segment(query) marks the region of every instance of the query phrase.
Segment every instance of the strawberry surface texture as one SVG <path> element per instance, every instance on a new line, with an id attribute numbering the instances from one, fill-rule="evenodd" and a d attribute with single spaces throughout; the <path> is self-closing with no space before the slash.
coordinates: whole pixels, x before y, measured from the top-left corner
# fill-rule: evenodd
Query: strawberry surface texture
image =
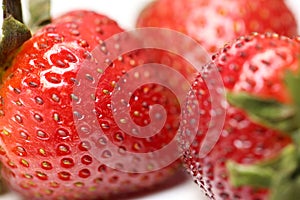
<path id="1" fill-rule="evenodd" d="M 296 19 L 283 0 L 275 1 L 271 3 L 266 0 L 255 0 L 251 1 L 243 0 L 227 0 L 223 1 L 215 0 L 158 0 L 150 3 L 140 14 L 137 20 L 137 27 L 160 27 L 173 29 L 184 33 L 198 41 L 208 52 L 213 53 L 225 43 L 229 42 L 237 37 L 254 32 L 258 32 L 262 33 L 269 32 L 273 32 L 291 37 L 297 35 L 297 26 Z"/>
<path id="2" fill-rule="evenodd" d="M 115 199 L 117 195 L 121 195 L 150 188 L 165 181 L 175 173 L 179 165 L 177 161 L 161 169 L 153 171 L 149 165 L 149 172 L 142 173 L 128 172 L 121 169 L 126 167 L 121 164 L 109 167 L 89 150 L 91 145 L 99 147 L 99 153 L 104 159 L 115 156 L 105 147 L 108 140 L 118 147 L 120 155 L 126 157 L 126 152 L 143 153 L 161 148 L 173 138 L 179 125 L 180 108 L 173 93 L 165 88 L 152 84 L 146 84 L 137 89 L 130 100 L 129 114 L 137 125 L 144 126 L 150 123 L 149 111 L 152 104 L 161 104 L 167 111 L 167 117 L 165 125 L 159 133 L 153 137 L 141 139 L 124 133 L 114 120 L 111 107 L 111 94 L 118 80 L 131 69 L 145 62 L 147 57 L 141 52 L 133 52 L 122 55 L 112 62 L 106 71 L 100 72 L 101 76 L 93 100 L 95 108 L 92 113 L 97 117 L 97 122 L 84 124 L 80 127 L 76 127 L 75 120 L 79 120 L 88 116 L 81 116 L 79 111 L 72 108 L 72 102 L 82 103 L 84 109 L 85 99 L 80 99 L 74 92 L 74 86 L 80 84 L 76 78 L 78 70 L 85 61 L 93 59 L 92 51 L 99 46 L 103 55 L 110 54 L 105 47 L 105 40 L 115 34 L 123 32 L 116 22 L 103 15 L 91 11 L 81 10 L 75 10 L 67 13 L 53 20 L 53 22 L 35 33 L 33 37 L 24 43 L 13 61 L 12 65 L 2 76 L 0 115 L 1 143 L 1 160 L 3 164 L 2 173 L 3 177 L 12 189 L 18 192 L 26 199 L 95 199 L 110 198 Z M 92 144 L 82 139 L 79 133 L 89 135 L 94 134 L 96 139 Z M 96 136 L 99 124 L 106 138 Z M 138 159 L 128 162 L 136 162 L 136 168 L 140 167 Z M 94 77 L 87 74 L 86 78 L 92 81 Z"/>
<path id="3" fill-rule="evenodd" d="M 299 187 L 295 181 L 288 185 L 290 178 L 297 181 L 298 168 L 291 170 L 293 175 L 288 175 L 286 179 L 282 179 L 272 182 L 274 177 L 281 177 L 293 162 L 282 162 L 283 158 L 288 158 L 285 153 L 292 146 L 298 149 L 297 126 L 292 125 L 299 123 L 296 119 L 298 103 L 297 92 L 297 84 L 290 84 L 293 77 L 299 77 L 300 68 L 300 47 L 299 38 L 292 39 L 274 34 L 260 34 L 256 33 L 240 37 L 227 45 L 213 56 L 213 60 L 206 67 L 212 66 L 217 68 L 221 74 L 226 92 L 226 101 L 224 105 L 226 112 L 225 122 L 210 122 L 211 116 L 218 111 L 212 110 L 211 97 L 205 82 L 205 76 L 199 74 L 194 82 L 192 91 L 194 95 L 190 96 L 187 102 L 187 108 L 193 108 L 195 101 L 199 102 L 199 113 L 195 113 L 188 109 L 182 114 L 185 125 L 182 131 L 184 137 L 188 137 L 195 129 L 195 124 L 191 124 L 192 119 L 200 114 L 195 140 L 188 151 L 184 154 L 183 159 L 189 172 L 193 176 L 195 181 L 202 189 L 208 198 L 217 200 L 226 199 L 263 200 L 272 199 L 297 199 L 296 192 L 292 192 L 291 187 Z M 207 129 L 217 123 L 224 123 L 223 128 L 215 145 L 207 155 L 201 157 L 200 150 L 207 135 Z M 259 175 L 266 169 L 271 169 L 269 179 Z M 283 193 L 288 190 L 291 194 L 278 198 L 276 191 Z M 234 181 L 243 183 L 235 185 Z M 238 164 L 232 167 L 232 163 Z M 273 187 L 271 182 L 277 186 Z M 281 168 L 279 163 L 283 163 Z M 242 176 L 247 172 L 247 176 Z M 238 171 L 237 175 L 233 173 Z"/>

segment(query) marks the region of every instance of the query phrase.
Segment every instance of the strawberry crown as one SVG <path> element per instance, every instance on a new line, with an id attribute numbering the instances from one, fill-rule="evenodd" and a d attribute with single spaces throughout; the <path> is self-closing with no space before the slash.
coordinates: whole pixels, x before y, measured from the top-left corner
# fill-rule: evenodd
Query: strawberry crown
<path id="1" fill-rule="evenodd" d="M 19 47 L 26 41 L 31 37 L 31 33 L 29 29 L 23 23 L 21 4 L 20 0 L 3 0 L 3 19 L 4 17 L 2 29 L 3 31 L 2 39 L 0 45 L 0 65 L 2 69 L 2 70 L 6 70 L 9 66 L 13 56 Z"/>
<path id="2" fill-rule="evenodd" d="M 17 52 L 24 42 L 31 38 L 31 31 L 32 30 L 35 30 L 46 23 L 50 22 L 50 0 L 30 0 L 29 3 L 30 12 L 31 16 L 29 24 L 30 30 L 23 22 L 21 0 L 3 0 L 3 15 L 2 38 L 0 44 L 0 60 L 1 74 L 10 66 L 13 59 Z"/>
<path id="3" fill-rule="evenodd" d="M 292 100 L 292 104 L 284 104 L 275 100 L 257 98 L 251 95 L 244 93 L 228 93 L 227 98 L 228 102 L 233 105 L 246 111 L 247 115 L 254 121 L 266 127 L 280 131 L 283 134 L 288 134 L 292 140 L 292 143 L 286 146 L 279 155 L 272 159 L 261 161 L 252 165 L 240 164 L 233 161 L 228 161 L 226 165 L 229 173 L 229 180 L 234 187 L 246 186 L 250 186 L 254 188 L 266 188 L 270 190 L 269 200 L 291 200 L 300 199 L 300 94 L 298 88 L 300 84 L 300 71 L 296 74 L 288 71 L 285 75 L 285 83 L 289 93 L 291 94 Z M 298 64 L 300 69 L 300 52 L 297 52 L 298 58 Z"/>

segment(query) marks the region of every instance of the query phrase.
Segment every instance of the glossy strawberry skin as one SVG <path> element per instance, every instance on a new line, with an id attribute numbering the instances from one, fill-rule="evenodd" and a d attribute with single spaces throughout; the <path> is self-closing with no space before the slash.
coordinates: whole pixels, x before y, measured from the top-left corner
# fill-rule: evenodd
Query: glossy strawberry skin
<path id="1" fill-rule="evenodd" d="M 177 161 L 166 168 L 157 171 L 146 173 L 128 173 L 113 169 L 98 160 L 89 151 L 89 144 L 81 140 L 74 123 L 74 115 L 71 103 L 77 97 L 72 93 L 76 80 L 76 74 L 81 64 L 91 56 L 90 52 L 110 36 L 123 31 L 114 21 L 104 16 L 88 11 L 74 11 L 62 16 L 36 33 L 37 34 L 23 45 L 12 65 L 4 75 L 0 93 L 1 99 L 1 114 L 0 118 L 1 140 L 1 159 L 3 166 L 2 174 L 12 188 L 28 199 L 97 199 L 142 190 L 158 184 L 170 177 L 178 167 Z M 164 143 L 172 139 L 178 127 L 178 117 L 169 117 L 165 129 L 149 143 L 143 142 L 136 144 L 133 137 L 123 137 L 122 133 L 112 119 L 111 111 L 107 105 L 110 99 L 110 95 L 106 95 L 96 106 L 97 111 L 105 113 L 104 119 L 99 117 L 98 123 L 109 122 L 110 128 L 104 131 L 112 141 L 124 151 L 146 152 L 154 148 L 160 148 Z M 174 99 L 174 95 L 168 91 L 162 92 L 156 85 L 147 85 L 150 89 L 146 97 L 136 102 L 132 101 L 132 106 L 140 111 L 143 117 L 133 117 L 135 122 L 145 123 L 149 113 L 149 106 L 154 103 L 159 103 L 172 110 L 174 114 L 179 114 L 178 103 L 168 99 Z M 117 60 L 111 68 L 103 74 L 104 81 L 99 83 L 99 100 L 104 95 L 102 90 L 111 88 L 113 81 L 117 82 L 119 77 L 138 64 L 144 62 L 144 57 L 134 53 L 130 55 L 125 55 L 122 60 Z M 138 96 L 142 95 L 146 88 L 142 88 L 134 93 Z M 142 100 L 149 103 L 141 109 L 140 104 Z M 89 127 L 82 127 L 81 131 L 87 131 Z M 132 65 L 133 60 L 136 65 Z"/>
<path id="2" fill-rule="evenodd" d="M 239 188 L 233 187 L 229 180 L 226 165 L 227 160 L 245 164 L 251 164 L 276 157 L 279 153 L 291 140 L 288 136 L 282 133 L 268 128 L 254 121 L 247 115 L 245 111 L 230 104 L 226 105 L 226 113 L 224 125 L 219 139 L 211 151 L 203 158 L 198 157 L 200 148 L 203 142 L 203 138 L 207 132 L 207 123 L 211 118 L 211 108 L 210 97 L 203 78 L 200 74 L 194 83 L 193 88 L 199 103 L 201 111 L 199 125 L 199 134 L 197 135 L 193 144 L 183 157 L 184 163 L 190 173 L 208 197 L 212 199 L 245 199 L 249 200 L 253 199 L 268 199 L 268 189 L 256 189 L 244 186 Z M 299 38 L 293 40 L 273 34 L 255 34 L 250 36 L 242 37 L 230 44 L 213 56 L 213 61 L 208 65 L 214 65 L 218 68 L 223 79 L 225 89 L 230 92 L 245 92 L 260 98 L 273 99 L 283 103 L 290 103 L 291 99 L 284 83 L 284 75 L 288 70 L 299 74 L 299 61 L 300 47 Z M 194 128 L 187 123 L 183 130 L 183 135 Z M 185 112 L 184 117 L 185 120 L 196 117 Z"/>
<path id="3" fill-rule="evenodd" d="M 294 16 L 282 0 L 276 1 L 271 4 L 265 0 L 256 0 L 252 1 L 242 0 L 227 0 L 223 1 L 213 0 L 205 1 L 207 0 L 180 0 L 176 1 L 168 0 L 158 0 L 148 5 L 141 13 L 137 21 L 137 27 L 163 27 L 173 29 L 184 33 L 198 41 L 208 52 L 213 53 L 220 48 L 226 43 L 242 35 L 248 34 L 252 32 L 273 32 L 291 37 L 297 35 L 297 25 Z"/>

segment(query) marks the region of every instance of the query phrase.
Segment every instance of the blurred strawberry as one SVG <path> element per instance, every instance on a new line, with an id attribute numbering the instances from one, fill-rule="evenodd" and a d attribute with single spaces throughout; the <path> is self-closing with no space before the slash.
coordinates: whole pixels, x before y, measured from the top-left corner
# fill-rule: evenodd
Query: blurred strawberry
<path id="1" fill-rule="evenodd" d="M 283 0 L 276 0 L 271 3 L 266 0 L 226 0 L 222 1 L 216 0 L 156 0 L 147 6 L 140 14 L 137 21 L 137 27 L 160 27 L 174 29 L 190 36 L 199 42 L 208 52 L 213 53 L 220 48 L 226 43 L 234 39 L 239 36 L 255 32 L 265 33 L 266 32 L 274 32 L 282 35 L 291 36 L 297 35 L 297 26 L 295 18 Z"/>
<path id="2" fill-rule="evenodd" d="M 213 61 L 204 67 L 217 67 L 222 77 L 227 94 L 226 116 L 223 129 L 216 144 L 206 156 L 201 155 L 200 150 L 204 143 L 209 126 L 223 122 L 211 121 L 212 114 L 216 114 L 217 110 L 212 110 L 211 96 L 205 83 L 207 78 L 199 74 L 193 85 L 193 92 L 196 97 L 190 96 L 187 108 L 193 108 L 195 101 L 199 102 L 199 114 L 190 109 L 186 109 L 183 115 L 184 126 L 182 130 L 183 138 L 189 137 L 195 130 L 195 125 L 190 122 L 199 115 L 199 126 L 195 140 L 183 158 L 186 167 L 195 180 L 210 199 L 243 199 L 247 200 L 268 199 L 276 200 L 283 199 L 293 200 L 300 198 L 299 190 L 300 186 L 299 181 L 299 115 L 300 101 L 298 89 L 300 82 L 300 38 L 291 39 L 273 34 L 253 34 L 248 36 L 243 36 L 226 46 L 213 57 Z"/>

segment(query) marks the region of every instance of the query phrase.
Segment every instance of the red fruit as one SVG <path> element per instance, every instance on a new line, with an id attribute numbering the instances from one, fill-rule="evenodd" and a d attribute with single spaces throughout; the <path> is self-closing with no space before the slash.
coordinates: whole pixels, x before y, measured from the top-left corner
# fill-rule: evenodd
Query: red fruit
<path id="1" fill-rule="evenodd" d="M 176 30 L 186 34 L 197 40 L 208 52 L 213 53 L 225 43 L 230 41 L 242 35 L 248 34 L 252 32 L 259 32 L 263 33 L 269 31 L 288 36 L 292 36 L 297 35 L 297 26 L 295 18 L 283 0 L 278 0 L 271 3 L 265 0 L 227 0 L 223 1 L 215 0 L 157 0 L 146 7 L 141 13 L 137 21 L 137 27 L 162 27 Z"/>
<path id="2" fill-rule="evenodd" d="M 204 142 L 204 137 L 207 136 L 208 125 L 214 112 L 211 107 L 210 95 L 205 82 L 205 77 L 199 74 L 193 85 L 193 90 L 199 103 L 200 114 L 184 111 L 183 119 L 186 123 L 182 130 L 183 136 L 189 135 L 196 127 L 188 122 L 199 114 L 200 119 L 197 135 L 193 144 L 183 157 L 185 165 L 192 176 L 209 198 L 214 199 L 241 199 L 245 200 L 270 199 L 299 199 L 296 192 L 300 185 L 290 177 L 298 177 L 299 162 L 293 156 L 298 156 L 298 153 L 293 152 L 298 146 L 297 132 L 299 123 L 298 118 L 299 99 L 297 89 L 297 84 L 292 84 L 291 80 L 299 81 L 300 65 L 300 45 L 299 38 L 294 40 L 274 34 L 254 34 L 236 39 L 213 56 L 213 61 L 207 66 L 217 67 L 222 77 L 227 95 L 226 115 L 223 128 L 217 142 L 210 152 L 204 156 L 200 156 L 200 149 Z M 193 105 L 192 97 L 188 102 L 189 107 Z M 292 79 L 290 74 L 294 75 L 297 79 Z M 222 122 L 213 121 L 211 125 Z"/>
<path id="3" fill-rule="evenodd" d="M 75 120 L 80 121 L 80 117 L 88 118 L 88 116 L 80 116 L 80 112 L 72 107 L 72 102 L 81 103 L 84 111 L 86 99 L 82 99 L 73 93 L 75 85 L 80 84 L 76 78 L 81 65 L 88 60 L 94 60 L 90 52 L 98 46 L 105 47 L 105 41 L 108 37 L 123 31 L 116 22 L 104 16 L 88 11 L 73 11 L 62 16 L 40 30 L 22 46 L 20 51 L 15 58 L 11 67 L 3 76 L 3 84 L 0 92 L 1 100 L 0 115 L 1 161 L 3 165 L 3 176 L 7 181 L 12 189 L 17 191 L 26 198 L 31 199 L 99 199 L 117 194 L 128 193 L 147 188 L 158 184 L 170 177 L 178 167 L 177 161 L 158 171 L 152 171 L 151 166 L 157 163 L 149 163 L 149 172 L 142 173 L 126 172 L 120 171 L 127 166 L 118 165 L 113 168 L 108 166 L 89 149 L 96 146 L 99 154 L 106 158 L 116 156 L 111 154 L 110 149 L 105 148 L 108 139 L 121 151 L 122 157 L 126 158 L 126 152 L 145 153 L 162 147 L 172 139 L 178 127 L 180 108 L 173 93 L 163 87 L 153 84 L 146 84 L 136 90 L 130 99 L 130 115 L 136 124 L 144 126 L 150 123 L 149 112 L 152 104 L 161 104 L 167 110 L 167 120 L 161 131 L 153 137 L 141 139 L 126 134 L 118 127 L 112 113 L 111 104 L 111 93 L 121 76 L 126 76 L 127 72 L 145 61 L 145 56 L 138 52 L 129 53 L 116 60 L 103 72 L 94 97 L 94 105 L 93 116 L 97 116 L 97 120 L 80 127 L 76 127 Z M 96 139 L 89 143 L 83 140 L 81 134 L 91 135 Z M 136 164 L 137 171 L 140 164 L 138 158 L 128 161 Z M 99 138 L 99 125 L 107 138 Z M 97 79 L 86 74 L 86 78 L 92 81 Z M 105 54 L 105 48 L 101 48 Z"/>

